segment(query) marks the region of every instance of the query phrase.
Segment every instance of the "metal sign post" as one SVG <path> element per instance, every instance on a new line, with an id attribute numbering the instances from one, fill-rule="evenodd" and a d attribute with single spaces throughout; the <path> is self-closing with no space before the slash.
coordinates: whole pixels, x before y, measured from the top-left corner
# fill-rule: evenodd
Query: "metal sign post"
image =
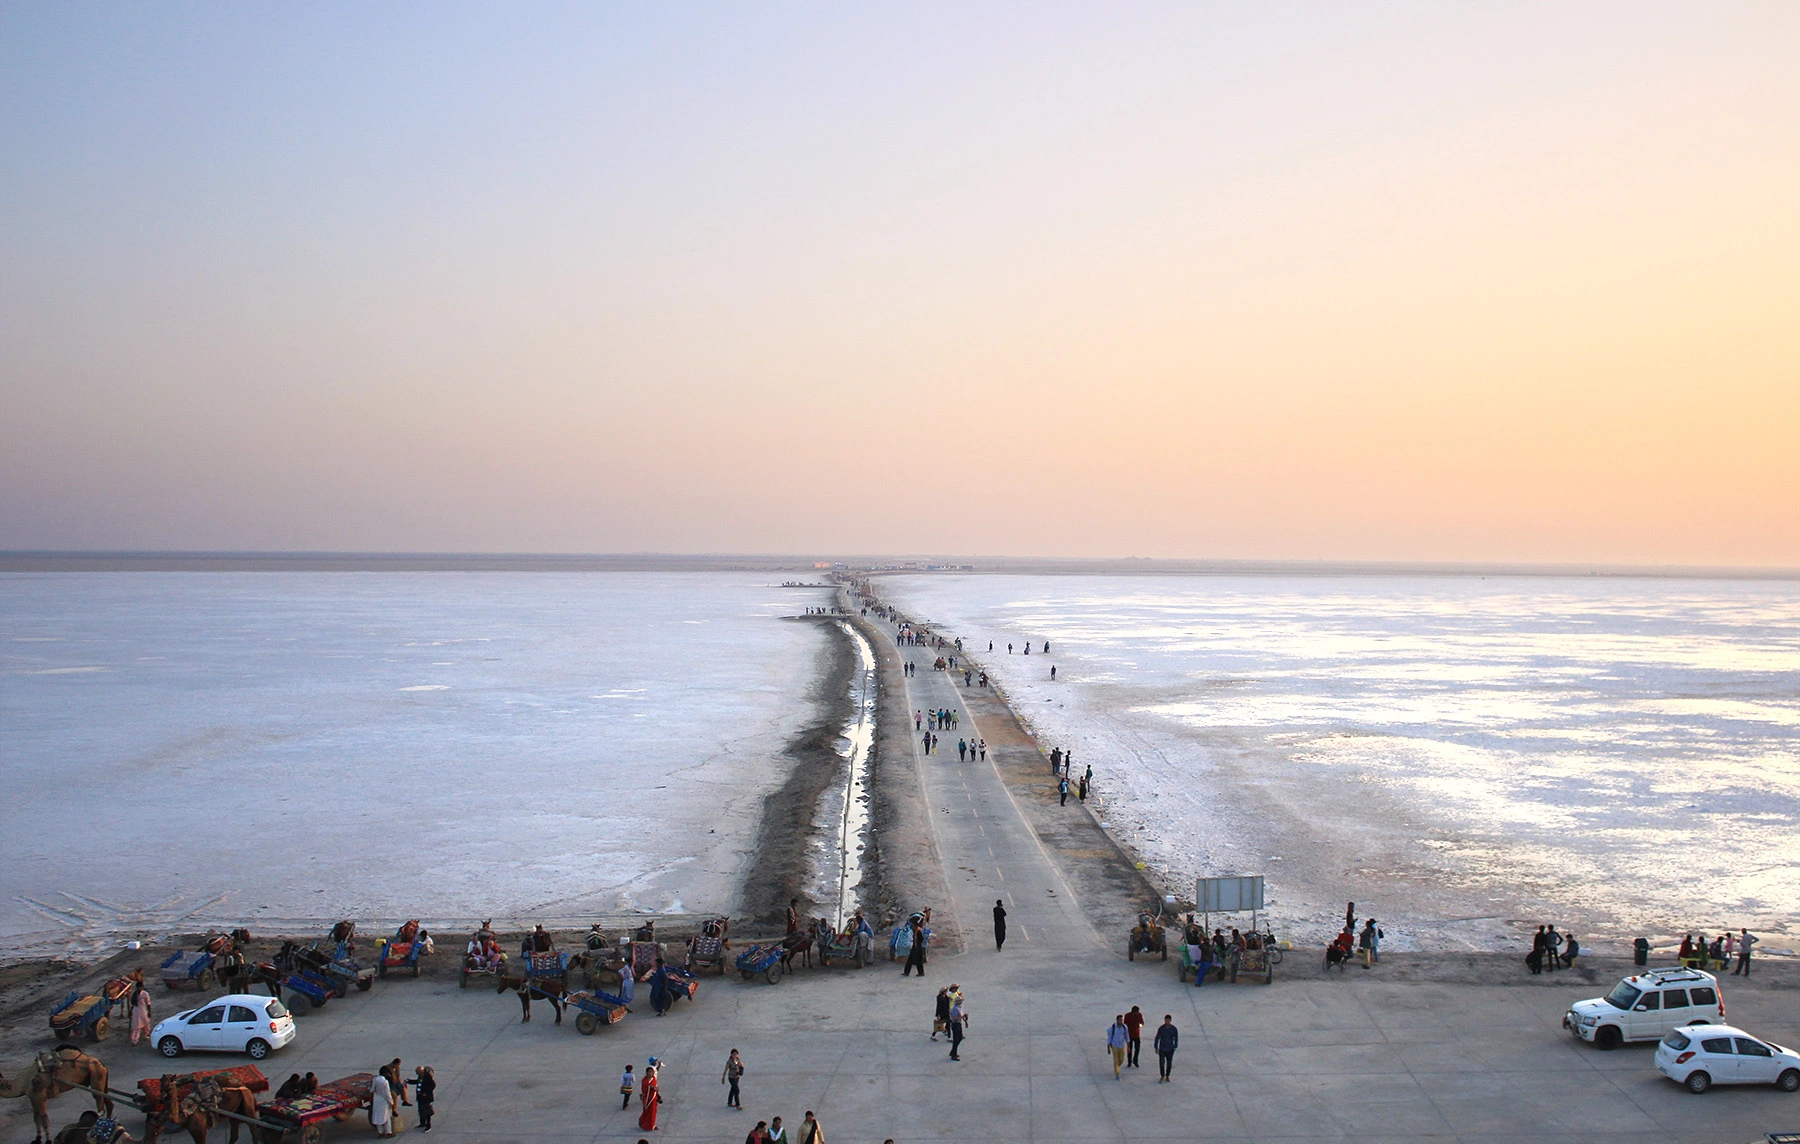
<path id="1" fill-rule="evenodd" d="M 1253 915 L 1252 929 L 1260 932 L 1259 912 L 1264 906 L 1265 881 L 1262 875 L 1249 876 L 1228 876 L 1197 879 L 1195 903 L 1203 915 L 1203 924 L 1207 933 L 1211 933 L 1210 913 L 1251 911 Z"/>

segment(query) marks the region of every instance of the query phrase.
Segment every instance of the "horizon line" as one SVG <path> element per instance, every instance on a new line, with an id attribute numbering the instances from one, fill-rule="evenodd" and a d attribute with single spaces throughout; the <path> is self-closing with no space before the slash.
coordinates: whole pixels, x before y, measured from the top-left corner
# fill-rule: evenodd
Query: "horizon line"
<path id="1" fill-rule="evenodd" d="M 455 571 L 618 570 L 627 565 L 642 570 L 783 570 L 811 572 L 924 572 L 1076 574 L 1218 574 L 1590 576 L 1777 580 L 1800 579 L 1800 567 L 1774 566 L 1507 561 L 1359 560 L 1331 558 L 1258 558 L 897 554 L 672 552 L 581 552 L 135 549 L 0 549 L 0 572 L 105 571 Z"/>

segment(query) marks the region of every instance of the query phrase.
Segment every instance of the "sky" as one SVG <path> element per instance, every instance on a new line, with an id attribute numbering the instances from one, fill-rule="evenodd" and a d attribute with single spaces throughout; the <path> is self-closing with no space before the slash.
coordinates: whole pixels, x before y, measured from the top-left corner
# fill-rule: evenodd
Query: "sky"
<path id="1" fill-rule="evenodd" d="M 1800 4 L 1623 3 L 667 5 L 0 4 L 0 549 L 876 553 L 1800 565 Z"/>

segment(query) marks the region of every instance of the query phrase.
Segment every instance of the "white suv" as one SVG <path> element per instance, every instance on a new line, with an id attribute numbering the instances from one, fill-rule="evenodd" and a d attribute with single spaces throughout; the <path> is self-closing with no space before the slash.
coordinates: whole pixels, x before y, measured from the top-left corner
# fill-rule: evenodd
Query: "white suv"
<path id="1" fill-rule="evenodd" d="M 1715 977 L 1703 971 L 1684 968 L 1654 969 L 1622 980 L 1606 997 L 1576 1002 L 1563 1017 L 1563 1027 L 1603 1049 L 1612 1049 L 1627 1041 L 1660 1040 L 1665 1034 L 1679 1027 L 1723 1022 L 1726 1009 Z"/>

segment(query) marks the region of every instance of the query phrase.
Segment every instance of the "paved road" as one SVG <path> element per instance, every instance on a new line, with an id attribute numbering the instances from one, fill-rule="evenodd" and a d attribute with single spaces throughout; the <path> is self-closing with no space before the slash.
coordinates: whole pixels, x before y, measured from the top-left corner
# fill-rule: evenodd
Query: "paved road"
<path id="1" fill-rule="evenodd" d="M 916 664 L 916 674 L 907 680 L 909 711 L 953 710 L 959 715 L 956 729 L 939 731 L 940 743 L 932 755 L 923 754 L 923 732 L 912 735 L 912 749 L 922 764 L 940 852 L 943 858 L 958 921 L 972 948 L 992 948 L 991 912 L 996 899 L 1004 899 L 1009 916 L 1008 948 L 1022 955 L 1042 956 L 1065 951 L 1094 952 L 1102 943 L 1055 863 L 1021 816 L 991 759 L 958 758 L 957 740 L 979 741 L 983 732 L 947 673 L 931 670 L 938 653 L 923 647 L 901 647 L 901 656 Z"/>

